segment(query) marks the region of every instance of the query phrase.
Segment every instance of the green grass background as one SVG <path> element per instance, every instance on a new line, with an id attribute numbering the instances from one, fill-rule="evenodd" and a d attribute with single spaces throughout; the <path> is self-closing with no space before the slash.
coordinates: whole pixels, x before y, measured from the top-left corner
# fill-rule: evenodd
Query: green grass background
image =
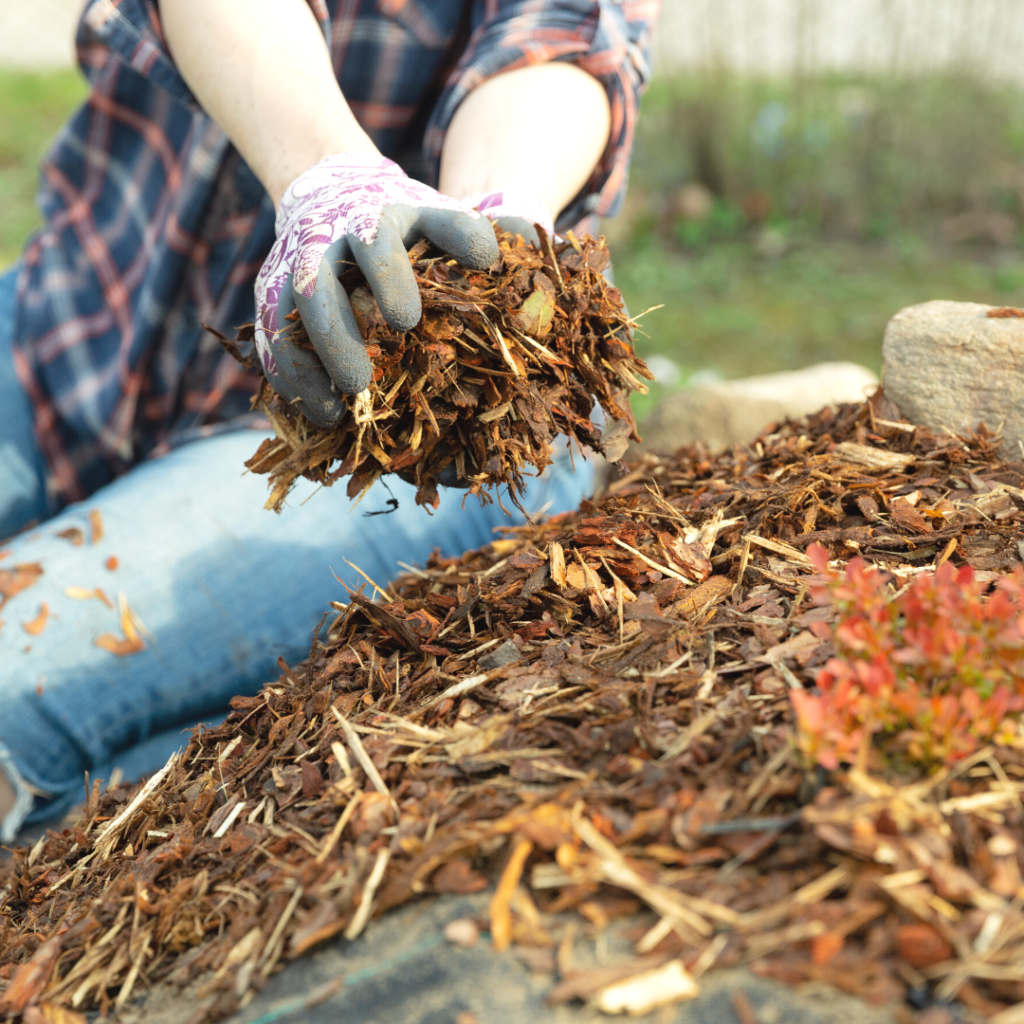
<path id="1" fill-rule="evenodd" d="M 668 358 L 669 380 L 637 403 L 641 414 L 668 387 L 682 386 L 696 375 L 731 377 L 797 367 L 825 359 L 849 359 L 879 370 L 881 336 L 888 318 L 903 306 L 939 297 L 1024 306 L 1024 97 L 1012 89 L 956 78 L 854 81 L 839 79 L 764 81 L 712 75 L 657 81 L 644 102 L 629 198 L 623 215 L 607 225 L 618 282 L 633 313 L 662 304 L 643 318 L 642 353 Z M 85 82 L 77 72 L 0 72 L 0 266 L 12 262 L 40 220 L 34 202 L 37 163 L 68 115 L 86 96 Z M 963 215 L 998 216 L 1010 239 L 951 242 L 945 227 Z M 694 222 L 678 215 L 679 188 L 696 181 L 715 195 L 709 216 Z M 751 196 L 761 212 L 749 215 Z"/>
<path id="2" fill-rule="evenodd" d="M 85 81 L 79 73 L 70 70 L 40 73 L 0 70 L 0 266 L 5 266 L 16 259 L 27 238 L 40 222 L 34 199 L 37 179 L 37 164 L 65 120 L 87 94 Z"/>

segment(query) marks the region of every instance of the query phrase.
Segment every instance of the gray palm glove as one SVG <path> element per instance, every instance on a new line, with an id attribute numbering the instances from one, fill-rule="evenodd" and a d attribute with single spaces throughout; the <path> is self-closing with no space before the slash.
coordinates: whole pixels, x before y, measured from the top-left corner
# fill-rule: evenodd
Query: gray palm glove
<path id="1" fill-rule="evenodd" d="M 362 269 L 388 327 L 401 331 L 411 330 L 422 316 L 419 293 L 405 247 L 424 236 L 468 268 L 486 269 L 500 256 L 490 222 L 467 206 L 407 177 L 395 163 L 382 157 L 363 154 L 337 154 L 320 162 L 293 181 L 282 198 L 276 221 L 276 241 L 256 280 L 256 345 L 263 371 L 281 396 L 297 402 L 302 412 L 321 428 L 335 426 L 347 408 L 343 396 L 361 393 L 372 380 L 373 367 L 339 276 L 353 261 Z M 296 308 L 314 351 L 294 343 L 286 317 Z"/>

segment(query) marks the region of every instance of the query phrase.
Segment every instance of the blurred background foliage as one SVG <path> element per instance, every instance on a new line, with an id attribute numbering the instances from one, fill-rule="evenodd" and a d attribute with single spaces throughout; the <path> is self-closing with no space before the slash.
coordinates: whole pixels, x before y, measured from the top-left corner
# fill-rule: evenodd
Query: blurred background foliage
<path id="1" fill-rule="evenodd" d="M 77 70 L 61 69 L 34 71 L 0 68 L 0 268 L 5 267 L 16 259 L 30 233 L 38 226 L 40 219 L 35 203 L 38 162 L 69 115 L 87 95 L 85 79 Z"/>
<path id="2" fill-rule="evenodd" d="M 615 258 L 617 280 L 632 311 L 666 304 L 643 319 L 648 338 L 642 341 L 665 385 L 800 367 L 822 359 L 849 359 L 879 370 L 881 336 L 888 318 L 905 305 L 937 298 L 1024 305 L 1024 92 L 1014 84 L 987 81 L 967 73 L 758 77 L 711 69 L 701 75 L 679 75 L 657 79 L 644 101 L 629 193 L 621 216 L 604 224 Z"/>
<path id="3" fill-rule="evenodd" d="M 879 370 L 881 336 L 887 319 L 902 306 L 936 297 L 1024 305 L 1024 89 L 961 71 L 888 75 L 744 74 L 711 65 L 705 71 L 661 74 L 645 98 L 637 139 L 630 191 L 620 216 L 603 224 L 613 249 L 617 280 L 633 312 L 664 304 L 644 317 L 640 346 L 662 379 L 650 399 L 639 402 L 641 414 L 664 390 L 693 382 L 803 366 L 822 359 L 849 359 Z M 39 220 L 34 201 L 37 161 L 86 90 L 78 72 L 1 70 L 0 83 L 0 265 L 13 261 Z"/>

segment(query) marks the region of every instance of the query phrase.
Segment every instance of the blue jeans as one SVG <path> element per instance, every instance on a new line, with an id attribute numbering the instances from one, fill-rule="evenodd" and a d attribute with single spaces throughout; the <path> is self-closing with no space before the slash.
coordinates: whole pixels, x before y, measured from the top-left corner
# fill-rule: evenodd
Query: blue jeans
<path id="1" fill-rule="evenodd" d="M 139 465 L 86 500 L 48 518 L 42 459 L 31 427 L 30 408 L 11 368 L 12 273 L 0 277 L 0 538 L 37 518 L 44 521 L 7 541 L 0 570 L 38 562 L 43 574 L 5 604 L 0 631 L 0 765 L 19 793 L 19 807 L 0 825 L 0 835 L 8 841 L 22 823 L 60 813 L 84 796 L 83 772 L 106 777 L 117 766 L 131 779 L 156 769 L 184 742 L 194 723 L 224 715 L 232 695 L 253 693 L 275 675 L 278 656 L 292 663 L 308 653 L 312 631 L 331 601 L 348 600 L 341 582 L 357 588 L 363 580 L 345 559 L 382 584 L 398 572 L 397 561 L 422 562 L 435 546 L 449 556 L 489 542 L 495 528 L 513 523 L 495 503 L 484 508 L 458 491 L 442 491 L 441 507 L 432 516 L 415 504 L 413 487 L 394 478 L 388 481 L 400 508 L 391 514 L 366 518 L 364 511 L 386 509 L 389 495 L 379 483 L 354 511 L 342 485 L 320 491 L 303 480 L 280 516 L 264 510 L 267 482 L 242 467 L 266 435 L 252 430 L 238 430 L 189 443 Z M 525 507 L 553 513 L 574 507 L 592 484 L 592 464 L 576 459 L 577 473 L 563 457 L 530 487 Z M 121 636 L 119 598 L 140 618 L 150 637 L 144 650 L 119 657 L 94 642 L 103 634 Z M 102 539 L 90 544 L 89 511 L 98 509 L 103 525 Z M 46 603 L 49 615 L 41 633 L 25 631 Z M 97 598 L 81 599 L 74 588 L 101 589 L 114 607 Z M 86 541 L 77 545 L 61 533 L 78 526 Z"/>

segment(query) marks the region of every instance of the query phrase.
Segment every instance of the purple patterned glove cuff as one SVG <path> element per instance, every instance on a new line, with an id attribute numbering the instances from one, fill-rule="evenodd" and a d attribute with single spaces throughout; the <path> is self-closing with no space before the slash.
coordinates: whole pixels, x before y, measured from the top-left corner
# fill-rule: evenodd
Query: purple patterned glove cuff
<path id="1" fill-rule="evenodd" d="M 277 239 L 256 278 L 256 345 L 265 370 L 271 374 L 278 372 L 274 353 L 281 325 L 278 321 L 278 304 L 285 282 L 291 274 L 294 292 L 308 299 L 313 295 L 322 259 L 330 246 L 342 237 L 350 237 L 370 246 L 377 236 L 384 210 L 388 207 L 441 209 L 478 216 L 468 206 L 408 177 L 396 163 L 378 154 L 344 153 L 328 156 L 296 177 L 286 189 L 278 210 L 275 225 Z"/>
<path id="2" fill-rule="evenodd" d="M 502 190 L 475 194 L 465 197 L 461 202 L 467 207 L 476 209 L 493 221 L 503 217 L 517 217 L 531 224 L 540 224 L 551 236 L 554 232 L 553 218 L 546 204 L 526 194 L 512 190 Z"/>

